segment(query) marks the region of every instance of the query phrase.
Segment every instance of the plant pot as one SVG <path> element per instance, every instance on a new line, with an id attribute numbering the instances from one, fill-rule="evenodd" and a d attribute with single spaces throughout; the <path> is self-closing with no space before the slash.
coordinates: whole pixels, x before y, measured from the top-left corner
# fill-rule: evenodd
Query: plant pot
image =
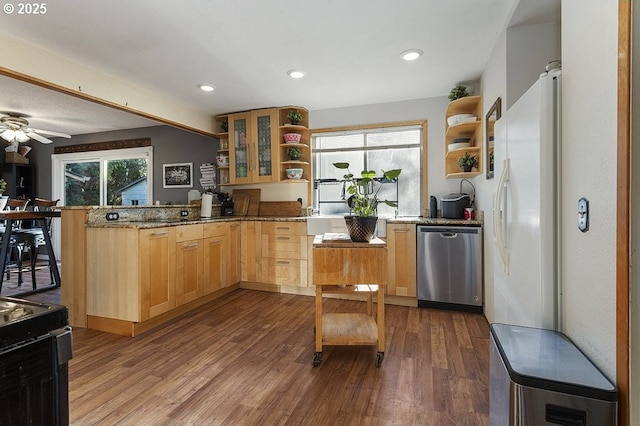
<path id="1" fill-rule="evenodd" d="M 0 210 L 5 210 L 9 197 L 7 196 L 0 196 Z"/>
<path id="2" fill-rule="evenodd" d="M 463 166 L 462 168 L 463 172 L 471 172 L 473 167 L 471 166 Z"/>
<path id="3" fill-rule="evenodd" d="M 345 221 L 350 237 L 353 242 L 370 242 L 373 237 L 374 237 L 378 218 L 377 216 L 372 216 L 364 217 L 363 216 L 351 216 L 345 216 Z"/>
<path id="4" fill-rule="evenodd" d="M 300 156 L 289 156 L 290 161 L 298 161 L 300 158 Z"/>

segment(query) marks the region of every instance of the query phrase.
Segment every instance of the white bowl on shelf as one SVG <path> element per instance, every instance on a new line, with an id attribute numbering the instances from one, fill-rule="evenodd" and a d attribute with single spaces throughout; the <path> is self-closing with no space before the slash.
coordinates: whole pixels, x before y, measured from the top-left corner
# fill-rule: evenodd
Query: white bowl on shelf
<path id="1" fill-rule="evenodd" d="M 472 114 L 468 114 L 464 113 L 466 114 L 457 114 L 447 118 L 447 124 L 450 126 L 456 125 L 465 122 L 469 122 L 476 121 L 477 117 Z"/>
<path id="2" fill-rule="evenodd" d="M 301 168 L 288 168 L 290 169 L 286 169 L 286 174 L 288 179 L 301 179 L 303 175 L 303 169 Z"/>

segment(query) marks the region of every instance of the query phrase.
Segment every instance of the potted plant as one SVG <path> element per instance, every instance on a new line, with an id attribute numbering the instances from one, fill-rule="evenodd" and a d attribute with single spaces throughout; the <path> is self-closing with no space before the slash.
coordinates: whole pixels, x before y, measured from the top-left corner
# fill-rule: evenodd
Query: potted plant
<path id="1" fill-rule="evenodd" d="M 477 156 L 473 155 L 469 155 L 469 153 L 465 152 L 463 156 L 458 159 L 458 163 L 464 172 L 469 172 L 475 167 L 477 167 L 478 163 L 478 161 Z"/>
<path id="2" fill-rule="evenodd" d="M 221 119 L 220 125 L 221 131 L 224 133 L 228 132 L 228 121 L 227 119 L 223 119 L 222 121 Z"/>
<path id="3" fill-rule="evenodd" d="M 301 150 L 297 147 L 295 146 L 287 147 L 286 154 L 292 162 L 293 161 L 299 160 L 301 156 Z"/>
<path id="4" fill-rule="evenodd" d="M 465 86 L 461 84 L 457 84 L 454 88 L 452 88 L 448 96 L 449 101 L 453 101 L 464 97 L 469 96 L 466 86 Z"/>
<path id="5" fill-rule="evenodd" d="M 373 170 L 362 170 L 360 178 L 356 178 L 349 170 L 349 163 L 341 162 L 332 164 L 339 169 L 346 170 L 346 174 L 343 176 L 345 188 L 344 194 L 349 196 L 346 200 L 354 215 L 344 217 L 348 228 L 351 239 L 355 242 L 369 242 L 373 237 L 377 223 L 377 206 L 382 202 L 392 207 L 397 207 L 397 203 L 393 201 L 379 199 L 378 195 L 383 183 L 376 179 L 376 172 Z M 382 170 L 383 178 L 390 181 L 396 180 L 401 173 L 401 169 L 394 169 L 387 171 Z"/>
<path id="6" fill-rule="evenodd" d="M 290 110 L 287 115 L 287 118 L 292 125 L 298 125 L 302 122 L 303 118 L 301 112 L 296 109 L 292 110 Z"/>

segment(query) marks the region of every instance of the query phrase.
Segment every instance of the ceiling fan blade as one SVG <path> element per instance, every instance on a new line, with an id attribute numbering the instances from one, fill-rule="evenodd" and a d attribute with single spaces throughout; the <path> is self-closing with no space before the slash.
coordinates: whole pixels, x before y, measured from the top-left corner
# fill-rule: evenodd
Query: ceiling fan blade
<path id="1" fill-rule="evenodd" d="M 53 141 L 47 138 L 36 133 L 31 131 L 31 132 L 26 133 L 27 136 L 42 143 L 47 144 L 52 143 Z"/>
<path id="2" fill-rule="evenodd" d="M 44 130 L 30 128 L 28 129 L 24 129 L 30 132 L 34 132 L 56 137 L 71 138 L 71 136 L 67 134 L 63 133 L 56 132 Z"/>

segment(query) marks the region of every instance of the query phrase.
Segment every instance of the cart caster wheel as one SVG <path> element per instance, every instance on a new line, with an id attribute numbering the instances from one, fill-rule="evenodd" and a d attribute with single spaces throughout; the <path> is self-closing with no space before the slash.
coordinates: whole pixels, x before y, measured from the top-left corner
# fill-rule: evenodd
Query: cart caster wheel
<path id="1" fill-rule="evenodd" d="M 321 362 L 322 354 L 321 352 L 317 352 L 314 354 L 313 361 L 313 367 L 317 367 L 320 363 Z"/>
<path id="2" fill-rule="evenodd" d="M 384 352 L 378 352 L 376 355 L 375 365 L 376 367 L 380 367 L 384 358 Z"/>

